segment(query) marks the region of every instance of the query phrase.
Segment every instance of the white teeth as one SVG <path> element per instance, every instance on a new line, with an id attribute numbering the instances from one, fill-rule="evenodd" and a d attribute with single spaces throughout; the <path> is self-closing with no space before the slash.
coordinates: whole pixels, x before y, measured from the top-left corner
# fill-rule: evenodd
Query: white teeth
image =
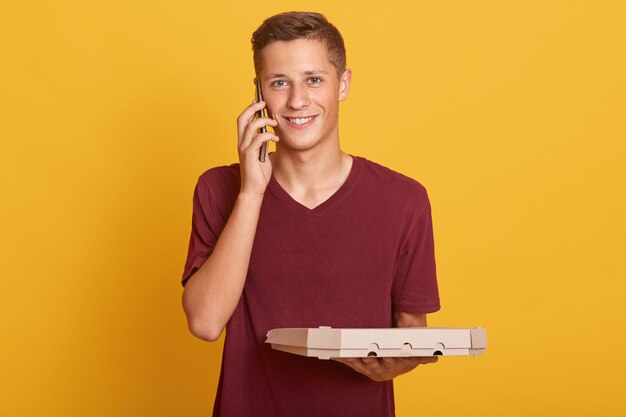
<path id="1" fill-rule="evenodd" d="M 308 117 L 306 118 L 290 118 L 289 121 L 294 124 L 299 125 L 301 125 L 309 122 L 312 118 L 313 117 Z"/>

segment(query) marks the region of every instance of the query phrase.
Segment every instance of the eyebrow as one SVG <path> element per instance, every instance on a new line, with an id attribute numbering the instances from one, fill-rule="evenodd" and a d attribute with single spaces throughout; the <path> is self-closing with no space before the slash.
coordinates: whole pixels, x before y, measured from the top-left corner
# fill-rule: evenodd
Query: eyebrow
<path id="1" fill-rule="evenodd" d="M 311 71 L 305 71 L 304 74 L 307 75 L 314 75 L 321 74 L 326 75 L 330 74 L 326 71 L 322 70 L 315 70 Z M 287 76 L 286 74 L 280 73 L 271 73 L 273 74 L 269 74 L 268 78 L 270 79 L 279 78 L 286 78 Z"/>

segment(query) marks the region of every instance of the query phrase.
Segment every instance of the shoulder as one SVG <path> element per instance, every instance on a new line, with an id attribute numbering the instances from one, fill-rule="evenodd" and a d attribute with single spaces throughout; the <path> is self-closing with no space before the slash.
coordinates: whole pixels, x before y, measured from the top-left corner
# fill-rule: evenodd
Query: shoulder
<path id="1" fill-rule="evenodd" d="M 220 189 L 227 190 L 231 189 L 238 190 L 240 186 L 240 175 L 239 164 L 230 164 L 232 165 L 214 167 L 209 169 L 199 176 L 198 181 L 198 185 L 201 185 L 209 189 Z"/>
<path id="2" fill-rule="evenodd" d="M 359 165 L 360 176 L 368 186 L 373 188 L 382 195 L 401 196 L 403 201 L 411 203 L 420 203 L 428 200 L 426 188 L 420 183 L 414 179 L 375 162 L 373 162 L 362 157 L 354 156 L 355 160 Z"/>
<path id="3" fill-rule="evenodd" d="M 199 176 L 196 187 L 196 198 L 201 202 L 211 202 L 214 204 L 220 204 L 220 201 L 228 206 L 233 204 L 239 192 L 240 186 L 240 176 L 239 163 L 226 166 L 220 166 L 209 169 Z"/>

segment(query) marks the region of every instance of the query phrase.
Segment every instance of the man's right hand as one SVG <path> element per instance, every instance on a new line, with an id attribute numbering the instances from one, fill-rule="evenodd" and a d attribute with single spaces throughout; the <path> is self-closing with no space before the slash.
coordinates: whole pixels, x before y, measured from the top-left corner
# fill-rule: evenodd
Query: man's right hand
<path id="1" fill-rule="evenodd" d="M 241 186 L 240 193 L 255 195 L 262 195 L 264 194 L 272 174 L 272 167 L 270 158 L 266 158 L 264 162 L 259 162 L 259 153 L 263 143 L 271 141 L 278 142 L 279 138 L 274 134 L 270 132 L 262 133 L 258 133 L 259 129 L 264 126 L 276 127 L 277 123 L 274 119 L 264 117 L 255 119 L 255 114 L 266 106 L 265 102 L 255 102 L 246 108 L 240 115 L 237 120 L 238 132 L 238 150 L 240 162 L 241 180 Z"/>
<path id="2" fill-rule="evenodd" d="M 263 126 L 276 126 L 276 122 L 269 118 L 254 119 L 255 113 L 265 106 L 264 102 L 254 103 L 244 110 L 238 119 L 238 145 L 241 175 L 241 188 L 236 202 L 211 254 L 198 270 L 188 279 L 183 294 L 183 304 L 189 328 L 193 334 L 202 339 L 212 341 L 217 340 L 231 317 L 237 306 L 242 294 L 248 270 L 251 253 L 264 194 L 271 177 L 272 167 L 269 157 L 263 162 L 259 162 L 259 152 L 262 144 L 271 140 L 277 142 L 279 138 L 271 132 L 257 134 L 257 130 Z"/>

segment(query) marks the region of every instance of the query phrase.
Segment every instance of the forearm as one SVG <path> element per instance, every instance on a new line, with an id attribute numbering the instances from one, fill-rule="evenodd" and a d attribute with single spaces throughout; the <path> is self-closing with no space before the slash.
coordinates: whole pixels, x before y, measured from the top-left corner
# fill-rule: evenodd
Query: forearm
<path id="1" fill-rule="evenodd" d="M 186 283 L 183 295 L 183 306 L 190 331 L 196 336 L 202 339 L 212 341 L 217 339 L 228 322 L 238 303 L 244 287 L 262 202 L 263 195 L 240 194 L 237 199 L 232 212 L 221 234 L 211 255 Z"/>
<path id="2" fill-rule="evenodd" d="M 427 321 L 426 314 L 419 314 L 407 313 L 398 311 L 394 311 L 393 315 L 394 319 L 394 327 L 427 327 Z"/>

